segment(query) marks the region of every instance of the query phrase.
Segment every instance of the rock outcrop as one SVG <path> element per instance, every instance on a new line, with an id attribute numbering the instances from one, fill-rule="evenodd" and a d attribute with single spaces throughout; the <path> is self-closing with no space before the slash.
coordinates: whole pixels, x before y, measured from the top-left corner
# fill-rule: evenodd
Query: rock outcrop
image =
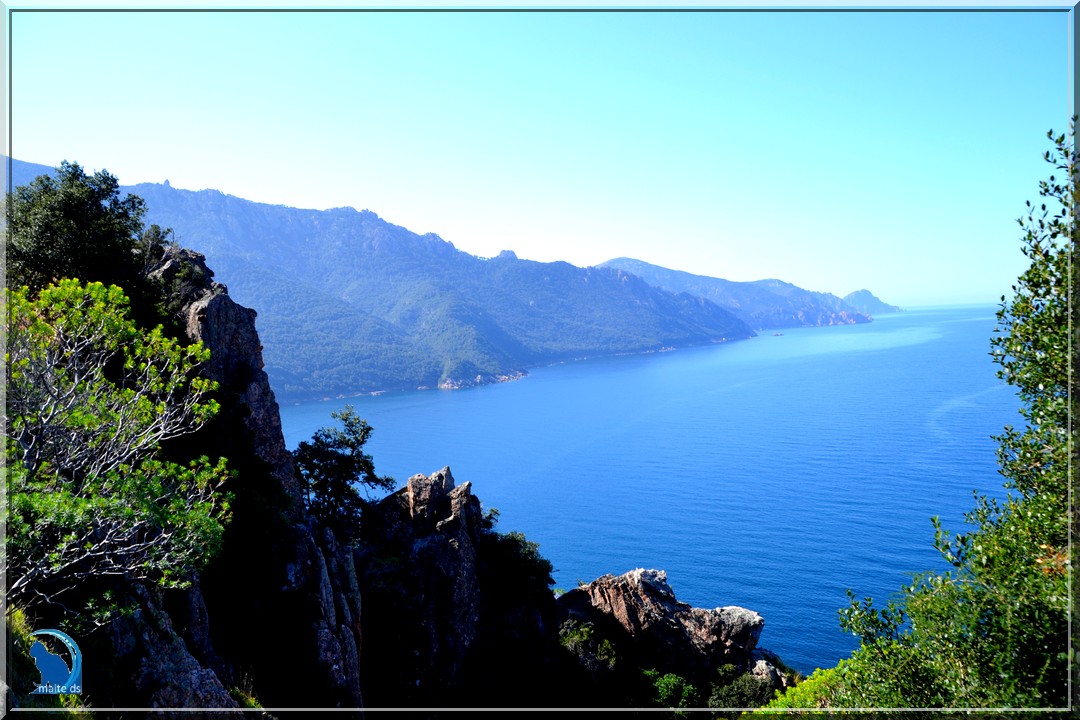
<path id="1" fill-rule="evenodd" d="M 406 486 L 383 500 L 365 516 L 364 529 L 368 553 L 361 557 L 374 606 L 388 613 L 383 618 L 375 614 L 369 635 L 373 656 L 381 664 L 392 663 L 402 692 L 427 699 L 442 696 L 459 682 L 467 655 L 478 634 L 481 601 L 478 560 L 482 519 L 479 500 L 472 494 L 470 482 L 457 486 L 448 466 L 428 476 L 417 474 L 408 479 Z"/>
<path id="2" fill-rule="evenodd" d="M 571 617 L 592 621 L 599 614 L 614 619 L 626 634 L 631 637 L 641 653 L 655 658 L 658 665 L 669 667 L 678 674 L 695 675 L 722 664 L 731 664 L 746 670 L 765 622 L 757 612 L 733 606 L 710 609 L 695 608 L 677 600 L 664 571 L 637 569 L 620 576 L 607 575 L 565 593 L 558 599 L 558 606 Z"/>
<path id="3" fill-rule="evenodd" d="M 223 413 L 242 430 L 245 448 L 266 464 L 269 473 L 291 497 L 300 497 L 291 456 L 285 445 L 277 402 L 263 368 L 262 347 L 255 325 L 256 311 L 239 305 L 232 300 L 225 285 L 212 281 L 213 271 L 208 268 L 203 254 L 186 249 L 166 247 L 160 261 L 149 269 L 148 276 L 163 283 L 169 291 L 170 305 L 176 309 L 177 319 L 191 341 L 198 341 L 211 350 L 211 358 L 203 373 L 220 384 L 222 394 L 230 397 L 231 402 L 223 405 Z M 295 513 L 300 505 L 293 505 Z"/>
<path id="4" fill-rule="evenodd" d="M 609 643 L 606 653 L 611 659 L 620 656 L 643 668 L 657 668 L 662 674 L 673 673 L 707 688 L 721 666 L 731 666 L 736 673 L 750 673 L 773 689 L 783 687 L 788 682 L 775 655 L 756 647 L 765 622 L 757 612 L 733 605 L 711 609 L 696 608 L 677 600 L 664 571 L 640 568 L 619 576 L 607 575 L 565 593 L 556 600 L 566 639 L 588 637 L 591 643 L 573 643 L 573 648 L 595 675 L 602 675 L 603 664 L 596 662 L 603 639 Z"/>
<path id="5" fill-rule="evenodd" d="M 214 670 L 200 663 L 175 630 L 171 619 L 152 592 L 137 586 L 132 589 L 136 597 L 133 611 L 113 621 L 109 627 L 110 638 L 114 651 L 113 672 L 127 685 L 126 692 L 141 698 L 144 706 L 158 708 L 239 708 L 238 704 L 230 695 Z M 229 713 L 224 711 L 219 714 L 203 713 L 211 717 L 228 717 Z"/>

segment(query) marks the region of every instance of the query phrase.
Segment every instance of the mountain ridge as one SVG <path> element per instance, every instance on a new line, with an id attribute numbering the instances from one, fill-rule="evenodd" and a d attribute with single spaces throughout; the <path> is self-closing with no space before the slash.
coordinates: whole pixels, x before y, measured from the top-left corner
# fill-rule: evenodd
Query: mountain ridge
<path id="1" fill-rule="evenodd" d="M 533 367 L 571 359 L 752 338 L 754 331 L 725 310 L 692 296 L 666 292 L 621 271 L 521 260 L 508 253 L 487 260 L 468 254 L 433 233 L 420 235 L 388 222 L 366 209 L 305 210 L 255 203 L 210 190 L 187 191 L 150 183 L 123 187 L 147 200 L 149 222 L 174 228 L 180 243 L 206 255 L 235 296 L 246 305 L 260 308 L 260 330 L 266 345 L 267 370 L 285 400 L 433 387 L 458 388 L 519 377 Z"/>
<path id="2" fill-rule="evenodd" d="M 465 387 L 520 378 L 535 366 L 604 355 L 637 353 L 750 338 L 760 329 L 870 321 L 831 294 L 810 292 L 776 279 L 742 283 L 681 273 L 623 257 L 584 269 L 562 261 L 547 263 L 520 259 L 509 249 L 490 259 L 473 256 L 433 233 L 417 234 L 370 211 L 346 207 L 317 210 L 253 202 L 212 189 L 194 191 L 174 188 L 167 182 L 121 186 L 147 201 L 147 222 L 174 229 L 174 241 L 205 255 L 237 302 L 257 308 L 267 373 L 283 402 L 399 390 Z M 11 181 L 21 185 L 53 168 L 11 160 Z"/>
<path id="3" fill-rule="evenodd" d="M 832 294 L 809 291 L 778 279 L 765 279 L 754 281 L 733 281 L 666 268 L 632 258 L 620 257 L 604 262 L 599 266 L 618 268 L 638 275 L 651 284 L 673 292 L 685 292 L 705 298 L 730 311 L 757 331 L 796 327 L 862 323 L 869 322 L 873 319 L 848 305 L 840 298 Z"/>

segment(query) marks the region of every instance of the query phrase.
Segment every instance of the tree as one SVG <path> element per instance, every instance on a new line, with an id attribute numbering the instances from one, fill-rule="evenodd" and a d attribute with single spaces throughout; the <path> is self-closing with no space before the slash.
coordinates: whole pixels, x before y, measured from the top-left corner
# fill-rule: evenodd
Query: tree
<path id="1" fill-rule="evenodd" d="M 76 277 L 127 287 L 138 277 L 139 262 L 132 252 L 143 232 L 142 219 L 146 211 L 145 201 L 131 194 L 120 198 L 118 179 L 103 170 L 88 177 L 78 164 L 64 161 L 53 176 L 42 174 L 28 185 L 17 187 L 9 197 L 8 207 L 9 235 L 6 241 L 9 286 L 27 285 L 33 293 L 59 278 Z"/>
<path id="2" fill-rule="evenodd" d="M 8 230 L 4 238 L 7 266 L 7 286 L 12 287 L 26 286 L 31 296 L 61 278 L 74 278 L 119 286 L 132 302 L 130 310 L 138 325 L 149 328 L 169 319 L 162 316 L 163 289 L 145 277 L 145 271 L 160 258 L 163 246 L 170 241 L 171 230 L 156 226 L 144 227 L 146 204 L 142 198 L 130 194 L 121 196 L 118 180 L 104 170 L 88 176 L 78 164 L 65 161 L 50 175 L 39 176 L 29 184 L 15 188 L 7 197 L 6 215 Z"/>
<path id="3" fill-rule="evenodd" d="M 217 401 L 203 399 L 217 385 L 192 373 L 209 355 L 200 342 L 184 348 L 157 329 L 141 333 L 126 314 L 127 300 L 120 288 L 96 283 L 81 285 L 77 279 L 65 279 L 42 290 L 37 300 L 28 299 L 26 288 L 7 292 L 8 311 L 7 398 L 8 431 L 18 448 L 18 457 L 31 479 L 44 464 L 49 472 L 79 483 L 85 476 L 101 476 L 149 455 L 162 441 L 190 432 L 218 412 Z"/>
<path id="4" fill-rule="evenodd" d="M 1076 258 L 1078 238 L 1074 212 L 1078 196 L 1074 122 L 1071 136 L 1047 134 L 1056 148 L 1044 156 L 1064 178 L 1040 182 L 1040 195 L 1050 203 L 1028 204 L 1028 214 L 1018 220 L 1024 231 L 1023 252 L 1032 262 L 1013 287 L 1011 300 L 1002 296 L 991 354 L 1003 380 L 1017 388 L 1024 427 L 1007 426 L 997 439 L 999 465 L 1010 495 L 1001 502 L 976 495 L 976 507 L 966 518 L 976 529 L 953 537 L 934 518 L 936 547 L 952 568 L 949 572 L 922 574 L 882 611 L 875 608 L 869 597 L 841 611 L 841 627 L 861 637 L 861 648 L 835 668 L 814 674 L 806 684 L 770 707 L 965 707 L 1064 708 L 1069 702 L 1069 537 L 1073 511 L 1069 496 L 1069 459 L 1076 427 L 1068 405 L 1073 378 L 1069 340 L 1070 296 L 1070 262 Z"/>
<path id="5" fill-rule="evenodd" d="M 196 430 L 218 411 L 217 403 L 206 397 L 217 385 L 195 374 L 210 354 L 197 343 L 185 348 L 162 334 L 160 327 L 148 332 L 139 331 L 127 313 L 127 299 L 119 287 L 66 279 L 42 289 L 34 300 L 25 288 L 7 291 L 7 443 L 8 541 L 2 563 L 8 578 L 7 601 L 27 608 L 44 603 L 78 614 L 84 609 L 71 604 L 86 601 L 85 585 L 110 577 L 151 580 L 167 585 L 183 585 L 219 544 L 229 498 L 216 491 L 227 475 L 223 458 L 213 465 L 204 457 L 183 466 L 158 458 L 160 442 Z"/>
<path id="6" fill-rule="evenodd" d="M 365 502 L 355 485 L 360 484 L 373 488 L 392 489 L 395 483 L 393 478 L 376 476 L 372 457 L 362 451 L 373 429 L 359 417 L 349 404 L 343 411 L 331 413 L 331 417 L 342 422 L 343 427 L 324 427 L 315 432 L 311 442 L 303 441 L 293 453 L 305 496 L 306 506 L 314 516 L 346 537 L 353 537 Z"/>

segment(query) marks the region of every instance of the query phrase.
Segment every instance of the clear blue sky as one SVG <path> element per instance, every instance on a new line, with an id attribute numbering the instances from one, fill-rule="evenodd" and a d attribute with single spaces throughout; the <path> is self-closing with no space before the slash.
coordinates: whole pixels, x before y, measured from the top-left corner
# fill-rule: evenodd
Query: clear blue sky
<path id="1" fill-rule="evenodd" d="M 888 302 L 904 305 L 997 301 L 1024 267 L 1017 219 L 1048 173 L 1046 130 L 1065 131 L 1070 110 L 1069 17 L 1065 12 L 803 12 L 583 13 L 495 12 L 16 12 L 11 16 L 12 156 L 53 166 L 65 159 L 112 172 L 124 184 L 165 181 L 185 189 L 213 188 L 247 199 L 309 208 L 364 207 L 416 232 L 432 232 L 481 257 L 511 248 L 522 258 L 590 265 L 623 255 L 690 272 L 740 280 L 776 277 L 812 290 L 844 294 L 866 286 Z"/>

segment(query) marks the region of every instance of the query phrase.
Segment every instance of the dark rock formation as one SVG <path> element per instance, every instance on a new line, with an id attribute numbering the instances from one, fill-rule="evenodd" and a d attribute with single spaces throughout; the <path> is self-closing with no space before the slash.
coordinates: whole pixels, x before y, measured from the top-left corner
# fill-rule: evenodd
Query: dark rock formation
<path id="1" fill-rule="evenodd" d="M 127 694 L 140 698 L 146 707 L 165 708 L 238 708 L 237 704 L 223 685 L 216 673 L 196 660 L 188 646 L 174 630 L 172 621 L 151 592 L 137 586 L 133 590 L 137 596 L 134 611 L 113 621 L 109 627 L 110 639 L 115 652 L 111 682 L 126 688 L 120 697 Z M 219 717 L 229 717 L 224 711 Z"/>
<path id="2" fill-rule="evenodd" d="M 457 486 L 448 467 L 429 476 L 413 475 L 405 487 L 386 498 L 364 516 L 364 535 L 368 552 L 362 557 L 366 583 L 372 591 L 369 601 L 374 605 L 368 638 L 372 655 L 381 667 L 394 667 L 393 677 L 380 682 L 396 686 L 402 697 L 440 698 L 459 683 L 467 655 L 477 636 L 480 614 L 478 551 L 482 522 L 479 500 L 472 494 L 470 482 Z M 380 617 L 379 609 L 388 613 Z"/>
<path id="3" fill-rule="evenodd" d="M 207 268 L 204 255 L 185 249 L 166 247 L 161 260 L 148 271 L 149 278 L 160 280 L 168 290 L 170 302 L 183 329 L 190 341 L 199 341 L 212 351 L 204 375 L 220 383 L 222 393 L 233 401 L 223 406 L 223 413 L 240 426 L 246 445 L 266 466 L 272 476 L 291 497 L 298 497 L 299 490 L 291 456 L 284 443 L 278 406 L 266 374 L 263 370 L 262 347 L 255 327 L 256 311 L 236 304 L 229 296 L 225 285 L 212 281 L 213 271 Z"/>
<path id="4" fill-rule="evenodd" d="M 106 704 L 157 707 L 237 707 L 225 688 L 240 687 L 267 705 L 360 707 L 360 598 L 352 549 L 341 545 L 330 531 L 320 528 L 305 514 L 292 459 L 284 443 L 276 401 L 264 370 L 254 311 L 233 303 L 224 285 L 216 283 L 201 254 L 165 245 L 158 261 L 149 265 L 146 275 L 161 286 L 166 311 L 172 314 L 173 329 L 211 349 L 211 359 L 203 373 L 220 384 L 215 395 L 222 409 L 199 433 L 173 441 L 163 449 L 177 458 L 195 455 L 225 456 L 235 474 L 227 490 L 233 494 L 232 516 L 221 551 L 191 589 L 161 594 L 135 585 L 129 589 L 137 598 L 136 613 L 113 623 L 109 643 L 91 640 L 114 659 L 96 687 L 114 686 L 96 695 Z M 87 687 L 93 689 L 95 668 L 87 663 Z M 102 674 L 107 663 L 97 663 Z"/>

